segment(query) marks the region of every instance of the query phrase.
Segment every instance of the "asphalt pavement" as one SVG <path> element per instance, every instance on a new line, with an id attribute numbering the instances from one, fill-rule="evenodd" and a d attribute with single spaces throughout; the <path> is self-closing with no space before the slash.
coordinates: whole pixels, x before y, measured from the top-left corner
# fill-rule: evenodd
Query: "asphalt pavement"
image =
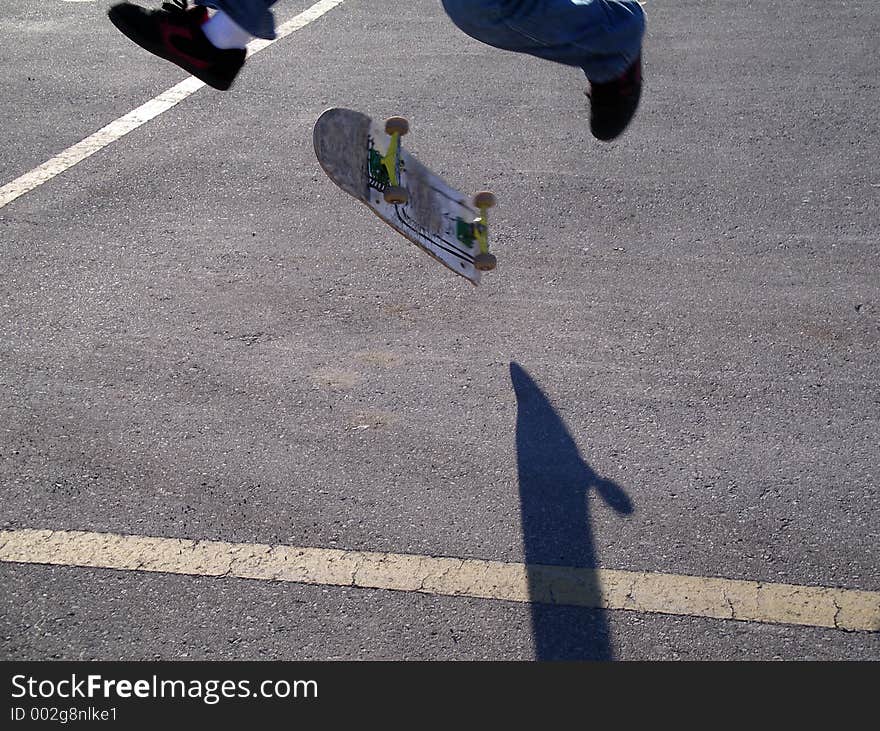
<path id="1" fill-rule="evenodd" d="M 649 1 L 643 101 L 635 122 L 619 141 L 601 144 L 589 135 L 584 79 L 578 71 L 482 45 L 458 31 L 436 0 L 347 1 L 251 57 L 230 92 L 201 89 L 154 119 L 0 208 L 0 472 L 0 531 L 43 529 L 394 553 L 860 590 L 877 603 L 880 568 L 880 167 L 880 11 L 875 0 Z M 0 655 L 4 659 L 880 659 L 880 632 L 699 616 L 551 605 L 404 591 L 8 562 L 0 562 Z M 134 46 L 106 20 L 107 2 L 5 0 L 1 8 L 0 187 L 182 81 L 187 74 Z M 409 118 L 408 149 L 463 191 L 493 190 L 493 250 L 500 264 L 476 289 L 420 252 L 334 186 L 317 165 L 311 140 L 312 123 L 332 105 Z M 274 9 L 280 23 L 310 7 L 313 0 L 281 0 Z"/>

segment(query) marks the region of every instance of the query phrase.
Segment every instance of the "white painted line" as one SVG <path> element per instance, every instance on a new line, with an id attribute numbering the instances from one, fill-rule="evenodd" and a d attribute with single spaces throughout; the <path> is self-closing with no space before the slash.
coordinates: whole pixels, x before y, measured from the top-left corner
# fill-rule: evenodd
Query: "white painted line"
<path id="1" fill-rule="evenodd" d="M 169 109 L 202 87 L 204 83 L 191 76 L 187 79 L 99 130 L 35 168 L 0 188 L 0 208 L 63 172 Z"/>
<path id="2" fill-rule="evenodd" d="M 261 544 L 242 544 L 88 532 L 23 529 L 0 531 L 0 561 L 257 580 L 402 591 L 454 597 L 469 597 L 516 602 L 599 608 L 674 615 L 829 628 L 850 631 L 880 631 L 880 592 L 735 580 L 682 575 L 535 565 L 414 555 Z"/>
<path id="3" fill-rule="evenodd" d="M 182 82 L 104 127 L 88 137 L 66 149 L 37 167 L 0 187 L 0 204 L 1 208 L 63 172 L 173 107 L 203 87 L 204 83 L 193 77 L 189 77 Z M 321 0 L 277 28 L 275 41 L 256 39 L 248 45 L 248 57 L 311 23 L 344 2 L 344 0 Z"/>

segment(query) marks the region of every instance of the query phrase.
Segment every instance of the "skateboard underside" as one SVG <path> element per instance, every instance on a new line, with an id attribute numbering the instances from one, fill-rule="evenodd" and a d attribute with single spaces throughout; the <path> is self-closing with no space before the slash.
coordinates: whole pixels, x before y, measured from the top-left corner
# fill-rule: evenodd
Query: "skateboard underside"
<path id="1" fill-rule="evenodd" d="M 474 267 L 474 258 L 479 252 L 472 225 L 480 215 L 469 199 L 427 168 L 404 149 L 400 150 L 397 157 L 399 183 L 408 193 L 407 203 L 387 203 L 384 196 L 390 182 L 381 161 L 388 150 L 391 139 L 384 129 L 364 114 L 352 110 L 336 108 L 325 111 L 315 124 L 313 139 L 316 155 L 325 173 L 342 189 L 365 204 L 380 218 L 414 244 L 456 273 L 475 284 L 479 284 L 481 272 Z"/>

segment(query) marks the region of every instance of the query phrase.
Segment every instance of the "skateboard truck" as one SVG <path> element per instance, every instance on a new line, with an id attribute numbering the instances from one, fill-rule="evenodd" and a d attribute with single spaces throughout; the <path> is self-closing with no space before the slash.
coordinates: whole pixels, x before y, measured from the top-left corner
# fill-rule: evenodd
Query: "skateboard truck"
<path id="1" fill-rule="evenodd" d="M 416 158 L 402 143 L 403 135 L 408 134 L 410 125 L 404 117 L 374 119 L 356 110 L 332 107 L 324 111 L 314 124 L 313 143 L 318 162 L 330 179 L 346 193 L 362 203 L 395 231 L 457 275 L 478 286 L 482 273 L 496 268 L 496 258 L 490 253 L 488 209 L 495 205 L 495 197 L 487 191 L 470 196 L 455 188 Z"/>
<path id="2" fill-rule="evenodd" d="M 399 167 L 401 145 L 400 138 L 409 131 L 409 123 L 404 117 L 396 116 L 385 120 L 385 131 L 390 137 L 387 151 L 380 163 L 388 174 L 389 184 L 383 194 L 386 204 L 403 205 L 409 201 L 409 192 L 400 184 Z M 479 252 L 474 259 L 474 268 L 480 271 L 489 271 L 495 269 L 497 262 L 496 257 L 488 252 L 488 209 L 496 205 L 496 198 L 491 192 L 481 191 L 474 196 L 474 206 L 480 210 L 480 215 L 473 223 L 474 238 L 479 245 Z"/>
<path id="3" fill-rule="evenodd" d="M 495 256 L 488 252 L 488 209 L 496 205 L 496 198 L 491 192 L 483 191 L 474 196 L 474 205 L 480 210 L 480 217 L 473 222 L 474 237 L 479 245 L 480 252 L 474 259 L 474 267 L 480 271 L 490 271 L 495 269 L 497 261 Z"/>
<path id="4" fill-rule="evenodd" d="M 400 138 L 408 132 L 409 126 L 408 121 L 402 117 L 389 117 L 385 123 L 385 131 L 391 138 L 387 151 L 381 162 L 388 174 L 390 184 L 384 192 L 385 203 L 402 205 L 407 203 L 409 199 L 408 191 L 400 185 L 399 175 L 400 145 Z"/>

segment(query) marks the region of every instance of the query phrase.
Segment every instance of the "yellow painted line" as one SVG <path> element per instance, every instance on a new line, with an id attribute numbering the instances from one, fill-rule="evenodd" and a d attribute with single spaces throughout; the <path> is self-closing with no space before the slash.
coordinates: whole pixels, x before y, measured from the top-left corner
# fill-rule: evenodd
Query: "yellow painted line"
<path id="1" fill-rule="evenodd" d="M 481 560 L 276 545 L 232 543 L 88 532 L 23 529 L 0 531 L 0 561 L 257 580 L 402 591 L 454 597 L 469 597 L 525 603 L 536 603 L 829 628 L 851 631 L 880 631 L 880 592 L 735 580 L 682 575 L 507 563 Z"/>
<path id="2" fill-rule="evenodd" d="M 206 85 L 191 75 L 183 81 L 68 148 L 26 173 L 0 187 L 0 209 L 8 204 L 70 168 L 173 107 Z M 345 0 L 320 0 L 309 8 L 276 28 L 276 40 L 255 39 L 248 44 L 248 57 L 311 23 L 342 3 Z"/>

